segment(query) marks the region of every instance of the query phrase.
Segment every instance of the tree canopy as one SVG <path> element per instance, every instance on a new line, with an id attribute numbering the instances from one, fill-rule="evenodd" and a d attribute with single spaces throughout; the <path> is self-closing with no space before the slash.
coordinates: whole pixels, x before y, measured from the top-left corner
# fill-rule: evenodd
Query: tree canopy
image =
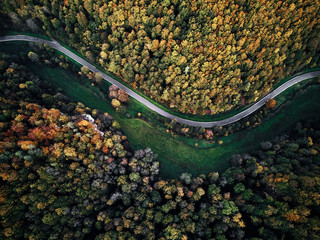
<path id="1" fill-rule="evenodd" d="M 4 21 L 7 28 L 13 28 L 12 22 L 19 29 L 26 29 L 25 21 L 31 21 L 47 34 L 61 40 L 75 49 L 90 61 L 94 61 L 106 70 L 112 73 L 134 88 L 173 109 L 184 113 L 197 114 L 216 114 L 240 107 L 244 102 L 251 103 L 271 90 L 273 86 L 283 79 L 307 68 L 319 65 L 319 43 L 320 21 L 319 12 L 320 5 L 319 0 L 291 1 L 258 0 L 250 1 L 223 0 L 219 1 L 175 1 L 120 1 L 116 0 L 107 2 L 99 0 L 81 1 L 70 0 L 66 1 L 23 1 L 19 4 L 12 0 L 0 2 L 1 13 L 11 20 L 11 24 Z"/>

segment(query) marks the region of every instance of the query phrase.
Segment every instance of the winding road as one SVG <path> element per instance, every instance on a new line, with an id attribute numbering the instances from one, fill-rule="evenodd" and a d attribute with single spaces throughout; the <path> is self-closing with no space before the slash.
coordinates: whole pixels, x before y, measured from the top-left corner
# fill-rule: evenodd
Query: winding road
<path id="1" fill-rule="evenodd" d="M 180 123 L 189 125 L 197 127 L 201 127 L 208 128 L 216 126 L 222 126 L 230 124 L 244 118 L 257 110 L 261 107 L 270 99 L 275 97 L 287 89 L 296 84 L 302 81 L 312 78 L 320 76 L 320 71 L 316 71 L 307 73 L 294 77 L 280 86 L 276 89 L 268 94 L 253 105 L 245 110 L 229 118 L 222 120 L 218 121 L 206 122 L 194 121 L 178 117 L 163 110 L 155 105 L 132 90 L 98 69 L 87 61 L 83 59 L 64 47 L 56 41 L 54 40 L 51 41 L 40 38 L 33 37 L 25 35 L 12 35 L 0 37 L 0 42 L 15 41 L 22 41 L 35 42 L 39 43 L 46 44 L 66 55 L 80 64 L 87 67 L 93 72 L 97 73 L 101 73 L 104 79 L 110 83 L 115 85 L 119 88 L 127 92 L 130 96 L 134 98 L 143 104 L 150 109 L 163 116 L 170 119 L 176 119 Z"/>

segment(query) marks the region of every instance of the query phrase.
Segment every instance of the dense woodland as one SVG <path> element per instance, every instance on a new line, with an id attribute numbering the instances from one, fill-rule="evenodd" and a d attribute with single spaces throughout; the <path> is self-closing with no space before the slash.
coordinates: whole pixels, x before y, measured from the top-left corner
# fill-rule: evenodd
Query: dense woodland
<path id="1" fill-rule="evenodd" d="M 5 0 L 0 2 L 2 28 L 10 29 L 14 28 L 43 33 L 56 38 L 71 46 L 89 60 L 99 64 L 106 70 L 112 73 L 134 88 L 175 110 L 192 114 L 214 114 L 227 111 L 254 101 L 268 92 L 282 79 L 307 68 L 314 67 L 319 64 L 320 4 L 319 0 L 261 1 L 226 0 L 212 1 L 202 0 L 196 1 L 174 0 L 153 1 L 149 0 L 132 1 L 72 0 L 59 1 L 37 0 L 22 1 Z"/>
<path id="2" fill-rule="evenodd" d="M 221 174 L 214 172 L 196 177 L 186 173 L 178 179 L 164 180 L 159 177 L 159 164 L 150 149 L 133 151 L 125 136 L 121 132 L 119 124 L 108 114 L 87 108 L 79 103 L 74 103 L 22 65 L 14 62 L 15 58 L 5 54 L 0 54 L 0 198 L 0 239 L 164 239 L 319 239 L 320 233 L 319 207 L 320 201 L 320 135 L 319 118 L 305 123 L 299 123 L 289 136 L 283 136 L 269 142 L 261 142 L 261 148 L 251 154 L 235 155 L 231 160 L 231 167 Z"/>
<path id="3" fill-rule="evenodd" d="M 73 102 L 23 65 L 23 59 L 0 53 L 0 239 L 132 239 L 180 240 L 193 239 L 320 239 L 320 131 L 319 118 L 300 123 L 288 134 L 262 143 L 260 148 L 250 154 L 234 155 L 230 160 L 230 168 L 220 173 L 215 172 L 195 176 L 185 173 L 176 179 L 160 179 L 159 164 L 151 149 L 133 151 L 126 137 L 122 133 L 118 122 L 109 115 Z M 71 46 L 92 62 L 96 62 L 134 88 L 171 108 L 185 113 L 202 114 L 213 114 L 226 111 L 251 102 L 266 93 L 283 78 L 304 69 L 316 66 L 319 62 L 319 14 L 320 4 L 319 0 L 291 1 L 181 1 L 177 0 L 151 1 L 32 0 L 26 1 L 5 0 L 0 2 L 0 30 L 4 33 L 13 26 L 18 30 L 30 30 L 52 36 Z M 46 60 L 31 51 L 28 56 L 31 61 L 52 64 L 58 63 L 66 69 L 69 63 L 53 58 Z M 112 87 L 109 94 L 115 108 L 127 100 L 127 96 Z M 177 126 L 172 122 L 167 125 L 185 132 L 185 126 Z M 98 83 L 99 76 L 93 76 Z"/>

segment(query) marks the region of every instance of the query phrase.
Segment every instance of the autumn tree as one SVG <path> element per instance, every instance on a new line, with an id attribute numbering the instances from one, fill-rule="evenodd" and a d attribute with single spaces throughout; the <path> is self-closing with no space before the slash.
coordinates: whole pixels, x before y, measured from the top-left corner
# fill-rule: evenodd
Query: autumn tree
<path id="1" fill-rule="evenodd" d="M 272 99 L 269 99 L 266 103 L 266 107 L 269 109 L 274 108 L 274 107 L 276 104 L 276 100 Z"/>

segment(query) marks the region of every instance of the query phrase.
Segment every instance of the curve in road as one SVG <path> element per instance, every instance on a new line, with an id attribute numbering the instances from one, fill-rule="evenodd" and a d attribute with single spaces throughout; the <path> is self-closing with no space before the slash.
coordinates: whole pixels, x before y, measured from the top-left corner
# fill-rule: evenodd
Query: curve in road
<path id="1" fill-rule="evenodd" d="M 80 64 L 87 67 L 93 72 L 97 73 L 101 73 L 104 79 L 110 83 L 115 85 L 119 88 L 127 92 L 130 96 L 134 98 L 143 104 L 150 109 L 163 116 L 170 119 L 176 119 L 178 123 L 186 124 L 191 126 L 208 128 L 216 126 L 222 126 L 230 124 L 240 120 L 246 117 L 257 110 L 261 107 L 270 99 L 275 97 L 287 89 L 296 84 L 302 81 L 312 78 L 320 76 L 320 71 L 316 71 L 307 73 L 294 77 L 271 92 L 257 102 L 253 105 L 245 110 L 229 118 L 223 120 L 208 122 L 194 121 L 178 117 L 163 110 L 155 105 L 132 90 L 98 69 L 94 66 L 88 62 L 64 47 L 55 40 L 50 41 L 40 38 L 33 37 L 25 35 L 12 35 L 10 36 L 6 36 L 0 37 L 0 42 L 15 41 L 21 41 L 36 42 L 48 45 L 66 55 Z"/>

